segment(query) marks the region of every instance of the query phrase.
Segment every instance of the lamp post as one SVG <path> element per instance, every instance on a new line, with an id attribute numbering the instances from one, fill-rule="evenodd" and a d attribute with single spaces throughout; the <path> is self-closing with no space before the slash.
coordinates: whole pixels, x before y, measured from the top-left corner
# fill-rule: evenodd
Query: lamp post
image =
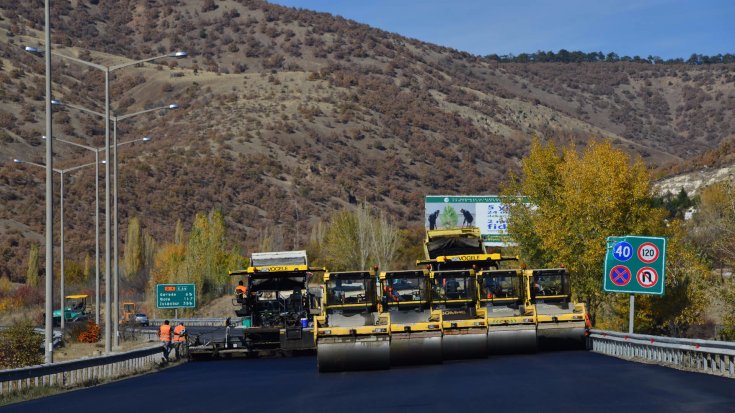
<path id="1" fill-rule="evenodd" d="M 113 215 L 114 219 L 113 228 L 114 233 L 113 235 L 114 243 L 113 247 L 114 255 L 114 272 L 113 276 L 114 284 L 113 288 L 114 292 L 114 304 L 113 314 L 115 322 L 114 327 L 114 346 L 119 348 L 119 283 L 119 267 L 118 258 L 119 260 L 118 245 L 119 240 L 118 231 L 118 176 L 117 135 L 117 125 L 118 121 L 126 119 L 154 111 L 166 109 L 171 110 L 179 108 L 177 104 L 170 104 L 165 106 L 148 109 L 120 116 L 113 116 L 113 156 L 114 160 L 113 171 L 114 178 L 113 182 Z M 151 139 L 148 137 L 144 137 L 145 142 Z"/>
<path id="2" fill-rule="evenodd" d="M 45 188 L 46 208 L 45 248 L 46 252 L 45 283 L 45 322 L 44 357 L 46 365 L 53 363 L 53 240 L 53 152 L 52 143 L 53 139 L 49 139 L 46 144 Z M 44 15 L 45 23 L 44 27 L 45 73 L 45 122 L 46 136 L 52 137 L 51 77 L 51 55 L 50 22 L 50 9 L 49 0 L 44 0 Z"/>
<path id="3" fill-rule="evenodd" d="M 97 148 L 62 139 L 58 137 L 54 140 L 67 144 L 88 150 L 95 153 L 95 241 L 95 248 L 96 252 L 95 263 L 95 323 L 99 325 L 100 321 L 99 309 L 100 289 L 99 253 L 100 249 L 99 213 L 99 153 L 105 148 L 101 147 Z M 117 147 L 140 141 L 146 142 L 150 140 L 150 136 L 116 144 Z M 52 104 L 59 104 L 58 101 L 52 101 Z M 42 139 L 46 139 L 45 135 Z"/>
<path id="4" fill-rule="evenodd" d="M 50 34 L 48 30 L 49 13 L 48 0 L 46 0 L 46 44 L 45 55 L 47 71 L 47 131 L 46 136 L 52 136 L 50 124 L 51 115 L 50 90 L 50 56 L 52 55 L 100 70 L 105 74 L 105 83 L 105 162 L 109 164 L 110 135 L 109 131 L 110 113 L 110 91 L 109 80 L 110 72 L 127 67 L 163 58 L 184 58 L 188 56 L 188 52 L 180 51 L 116 65 L 106 66 L 90 62 L 74 57 L 55 52 L 50 49 Z M 105 272 L 107 279 L 105 310 L 105 353 L 111 353 L 111 337 L 110 298 L 109 277 L 111 273 L 111 265 L 110 246 L 111 242 L 110 223 L 110 197 L 110 173 L 109 168 L 105 168 L 105 244 L 106 248 L 105 255 Z M 47 141 L 47 162 L 49 166 L 52 153 L 50 144 L 51 140 Z M 42 53 L 37 47 L 26 46 L 25 51 L 36 54 Z M 48 211 L 50 207 L 47 204 L 47 220 L 51 219 Z M 50 332 L 46 331 L 48 343 L 50 343 Z M 50 191 L 47 184 L 47 199 Z M 47 169 L 47 180 L 51 174 Z M 47 318 L 47 331 L 49 321 Z M 49 306 L 48 300 L 45 305 Z"/>
<path id="5" fill-rule="evenodd" d="M 173 110 L 179 108 L 178 104 L 168 104 L 120 116 L 112 115 L 113 127 L 113 138 L 112 142 L 113 152 L 113 211 L 114 222 L 113 223 L 113 255 L 114 259 L 112 279 L 113 279 L 113 293 L 114 291 L 112 314 L 114 332 L 113 333 L 114 341 L 113 346 L 118 348 L 119 344 L 119 262 L 118 243 L 119 239 L 118 232 L 118 193 L 117 189 L 118 177 L 118 163 L 117 148 L 123 144 L 117 144 L 117 122 L 140 115 L 156 111 L 165 110 Z M 105 117 L 104 114 L 73 104 L 64 103 L 58 100 L 53 100 L 51 104 L 70 107 L 87 113 L 101 117 Z M 148 142 L 151 138 L 145 137 L 143 138 L 123 143 L 126 144 L 139 141 Z"/>
<path id="6" fill-rule="evenodd" d="M 97 162 L 96 162 L 65 169 L 52 168 L 54 172 L 59 173 L 60 177 L 60 274 L 60 328 L 62 335 L 65 328 L 65 288 L 64 251 L 65 253 L 64 244 L 64 175 L 88 166 L 97 165 Z M 14 163 L 31 165 L 46 169 L 45 165 L 18 159 L 14 159 Z"/>

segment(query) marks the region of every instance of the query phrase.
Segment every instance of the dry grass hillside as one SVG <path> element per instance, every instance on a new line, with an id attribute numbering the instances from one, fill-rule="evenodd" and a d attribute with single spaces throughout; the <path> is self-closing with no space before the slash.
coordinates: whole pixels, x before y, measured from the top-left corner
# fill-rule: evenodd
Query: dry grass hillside
<path id="1" fill-rule="evenodd" d="M 233 245 L 252 247 L 268 231 L 277 233 L 278 247 L 304 246 L 313 222 L 362 199 L 390 213 L 402 227 L 422 221 L 422 196 L 434 193 L 494 193 L 524 155 L 532 135 L 582 144 L 592 136 L 609 138 L 618 146 L 643 157 L 651 166 L 674 165 L 717 148 L 735 136 L 735 76 L 733 65 L 654 65 L 628 62 L 575 64 L 547 63 L 526 64 L 502 63 L 392 34 L 327 14 L 280 7 L 259 1 L 135 0 L 113 1 L 52 1 L 53 41 L 58 52 L 105 64 L 114 64 L 184 49 L 192 56 L 183 60 L 168 59 L 114 73 L 111 81 L 113 112 L 121 115 L 174 102 L 181 104 L 180 110 L 146 115 L 120 122 L 118 135 L 122 141 L 149 135 L 153 141 L 120 149 L 120 216 L 123 239 L 129 217 L 139 216 L 147 231 L 160 241 L 172 240 L 176 220 L 189 224 L 196 212 L 220 208 L 226 217 Z M 43 170 L 12 164 L 13 157 L 43 162 L 43 59 L 24 52 L 22 45 L 42 46 L 43 10 L 36 2 L 0 1 L 0 236 L 0 274 L 22 281 L 29 244 L 43 238 Z M 66 255 L 77 262 L 94 251 L 94 172 L 85 168 L 66 178 Z M 100 73 L 54 58 L 54 98 L 101 111 L 104 81 Z M 56 137 L 102 147 L 105 132 L 101 120 L 62 107 L 53 114 Z M 67 167 L 93 161 L 93 154 L 57 143 L 57 167 Z"/>

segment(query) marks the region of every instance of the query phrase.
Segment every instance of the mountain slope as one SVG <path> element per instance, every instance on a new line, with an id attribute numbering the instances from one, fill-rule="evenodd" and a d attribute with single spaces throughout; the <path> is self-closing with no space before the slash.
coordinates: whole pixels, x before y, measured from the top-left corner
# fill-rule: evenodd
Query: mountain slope
<path id="1" fill-rule="evenodd" d="M 154 136 L 153 142 L 121 148 L 120 189 L 121 235 L 129 217 L 136 214 L 159 242 L 171 238 L 177 218 L 189 224 L 195 212 L 222 208 L 235 245 L 246 247 L 257 244 L 267 228 L 277 228 L 284 248 L 303 246 L 313 222 L 360 199 L 386 210 L 402 226 L 421 222 L 423 195 L 442 193 L 494 193 L 523 156 L 532 136 L 582 144 L 592 136 L 608 138 L 621 148 L 644 157 L 653 166 L 681 162 L 735 136 L 735 76 L 732 65 L 699 66 L 616 63 L 562 64 L 504 64 L 392 34 L 327 14 L 270 5 L 260 1 L 128 0 L 113 2 L 82 1 L 53 2 L 53 39 L 57 51 L 108 65 L 184 49 L 192 58 L 176 61 L 169 59 L 116 73 L 112 81 L 113 111 L 122 114 L 173 102 L 179 102 L 181 110 L 135 118 L 119 124 L 121 141 L 145 135 Z M 44 233 L 42 171 L 12 164 L 12 157 L 43 161 L 43 59 L 23 52 L 21 45 L 42 45 L 43 15 L 35 3 L 3 1 L 1 11 L 0 118 L 4 127 L 0 139 L 0 194 L 3 204 L 0 220 L 14 224 L 0 227 L 0 251 L 7 259 L 0 273 L 22 278 L 27 245 Z M 68 257 L 77 260 L 93 250 L 94 174 L 89 170 L 81 170 L 68 179 L 66 196 Z M 99 73 L 54 59 L 54 97 L 100 111 L 104 80 Z M 56 137 L 103 146 L 104 128 L 98 119 L 60 108 L 53 117 Z M 92 160 L 91 154 L 56 144 L 58 166 L 67 167 Z"/>

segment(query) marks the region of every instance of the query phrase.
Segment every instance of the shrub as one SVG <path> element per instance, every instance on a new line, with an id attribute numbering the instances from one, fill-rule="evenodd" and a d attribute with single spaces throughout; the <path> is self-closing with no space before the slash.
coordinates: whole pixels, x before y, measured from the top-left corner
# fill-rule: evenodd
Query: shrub
<path id="1" fill-rule="evenodd" d="M 0 367 L 5 368 L 18 368 L 26 366 L 41 364 L 43 363 L 43 356 L 42 352 L 44 337 L 40 334 L 34 331 L 34 327 L 29 320 L 24 320 L 13 324 L 7 329 L 0 332 Z"/>
<path id="2" fill-rule="evenodd" d="M 101 330 L 99 326 L 94 321 L 89 320 L 86 325 L 86 329 L 79 334 L 77 338 L 78 342 L 85 343 L 95 343 L 99 341 L 101 334 Z"/>

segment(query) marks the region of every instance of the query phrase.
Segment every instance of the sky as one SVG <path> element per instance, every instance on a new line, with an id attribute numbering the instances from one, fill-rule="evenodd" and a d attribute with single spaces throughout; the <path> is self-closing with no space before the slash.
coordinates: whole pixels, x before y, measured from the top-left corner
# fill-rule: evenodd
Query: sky
<path id="1" fill-rule="evenodd" d="M 329 13 L 408 37 L 480 55 L 505 54 L 566 49 L 572 51 L 616 53 L 622 55 L 646 57 L 650 55 L 666 59 L 680 57 L 686 59 L 693 53 L 709 55 L 735 53 L 735 1 L 726 0 L 442 0 L 269 0 L 271 3 Z"/>

